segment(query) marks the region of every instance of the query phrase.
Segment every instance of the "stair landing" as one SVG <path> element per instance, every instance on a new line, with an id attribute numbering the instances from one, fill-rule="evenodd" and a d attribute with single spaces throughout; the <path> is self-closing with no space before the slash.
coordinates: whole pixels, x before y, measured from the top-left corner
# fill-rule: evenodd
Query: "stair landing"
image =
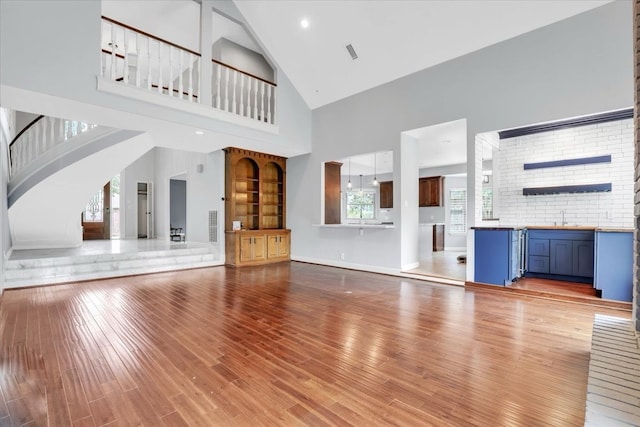
<path id="1" fill-rule="evenodd" d="M 6 289 L 114 277 L 184 269 L 224 265 L 215 246 L 204 243 L 192 242 L 173 242 L 162 240 L 141 240 L 103 240 L 85 241 L 79 248 L 23 250 L 13 251 L 6 264 L 5 275 L 5 285 Z"/>

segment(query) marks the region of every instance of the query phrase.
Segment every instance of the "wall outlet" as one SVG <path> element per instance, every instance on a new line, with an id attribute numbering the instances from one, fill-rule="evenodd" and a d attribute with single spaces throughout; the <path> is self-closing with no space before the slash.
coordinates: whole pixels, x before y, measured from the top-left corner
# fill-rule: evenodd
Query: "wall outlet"
<path id="1" fill-rule="evenodd" d="M 345 260 L 345 254 L 343 253 L 340 254 L 340 259 L 343 260 Z"/>

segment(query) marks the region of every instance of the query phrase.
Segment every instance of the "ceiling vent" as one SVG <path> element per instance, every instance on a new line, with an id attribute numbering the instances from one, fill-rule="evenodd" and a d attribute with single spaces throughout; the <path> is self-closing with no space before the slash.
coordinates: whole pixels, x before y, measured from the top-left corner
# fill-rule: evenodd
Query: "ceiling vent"
<path id="1" fill-rule="evenodd" d="M 358 57 L 357 53 L 356 53 L 354 48 L 353 48 L 352 44 L 349 44 L 345 46 L 347 50 L 353 61 L 354 60 L 358 58 Z"/>

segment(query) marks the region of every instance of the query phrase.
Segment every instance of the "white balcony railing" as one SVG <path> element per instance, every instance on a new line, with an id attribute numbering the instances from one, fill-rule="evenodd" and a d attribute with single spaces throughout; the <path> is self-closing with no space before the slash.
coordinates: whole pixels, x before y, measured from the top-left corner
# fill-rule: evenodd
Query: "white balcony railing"
<path id="1" fill-rule="evenodd" d="M 10 145 L 11 173 L 12 177 L 16 175 L 30 164 L 34 160 L 54 147 L 71 139 L 75 136 L 86 132 L 97 127 L 97 125 L 76 121 L 44 116 L 40 116 L 35 120 L 13 139 Z"/>
<path id="2" fill-rule="evenodd" d="M 199 102 L 198 98 L 200 67 L 200 54 L 120 23 L 103 16 L 102 23 L 101 75 L 114 81 L 159 93 L 193 102 Z"/>
<path id="3" fill-rule="evenodd" d="M 115 82 L 140 88 L 147 91 L 196 103 L 239 116 L 275 125 L 276 85 L 250 73 L 240 70 L 216 60 L 212 64 L 212 76 L 202 75 L 201 54 L 111 19 L 102 17 L 101 76 Z M 211 79 L 211 94 L 201 94 L 201 79 Z"/>
<path id="4" fill-rule="evenodd" d="M 213 107 L 222 110 L 245 117 L 275 125 L 275 105 L 276 85 L 260 78 L 234 68 L 213 59 L 213 80 L 212 84 L 213 100 Z"/>

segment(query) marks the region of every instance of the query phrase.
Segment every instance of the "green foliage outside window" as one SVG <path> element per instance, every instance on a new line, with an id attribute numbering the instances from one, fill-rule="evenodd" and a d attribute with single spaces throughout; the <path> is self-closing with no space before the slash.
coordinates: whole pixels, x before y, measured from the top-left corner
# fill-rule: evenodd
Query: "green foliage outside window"
<path id="1" fill-rule="evenodd" d="M 375 205 L 375 192 L 369 191 L 347 191 L 347 219 L 374 219 Z"/>

